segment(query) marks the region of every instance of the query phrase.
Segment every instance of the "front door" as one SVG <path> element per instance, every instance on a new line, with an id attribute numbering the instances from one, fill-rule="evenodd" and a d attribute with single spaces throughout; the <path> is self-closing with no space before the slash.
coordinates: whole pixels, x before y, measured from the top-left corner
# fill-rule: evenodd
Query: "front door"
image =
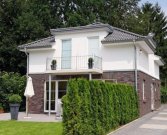
<path id="1" fill-rule="evenodd" d="M 154 104 L 155 104 L 154 99 L 154 84 L 152 82 L 151 87 L 151 110 L 154 110 L 155 109 Z"/>

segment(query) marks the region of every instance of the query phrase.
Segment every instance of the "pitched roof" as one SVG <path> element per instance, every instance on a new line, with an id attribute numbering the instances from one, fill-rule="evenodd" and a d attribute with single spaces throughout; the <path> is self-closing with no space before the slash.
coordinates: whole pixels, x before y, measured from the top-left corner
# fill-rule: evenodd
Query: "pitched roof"
<path id="1" fill-rule="evenodd" d="M 121 42 L 125 41 L 134 40 L 146 38 L 147 37 L 137 34 L 124 30 L 120 29 L 121 28 L 112 27 L 113 29 L 112 33 L 109 33 L 102 41 L 103 43 L 108 42 L 120 42 L 123 41 Z"/>
<path id="2" fill-rule="evenodd" d="M 42 48 L 51 47 L 54 42 L 55 42 L 54 37 L 55 36 L 52 36 L 45 38 L 29 43 L 18 46 L 19 49 L 30 48 L 28 49 L 35 48 Z"/>
<path id="3" fill-rule="evenodd" d="M 95 23 L 83 26 L 72 27 L 62 28 L 52 29 L 50 30 L 52 35 L 62 34 L 64 32 L 73 32 L 85 30 L 92 30 L 99 29 L 103 29 L 109 32 L 113 31 L 112 30 L 112 28 L 109 24 L 105 24 L 98 22 Z"/>
<path id="4" fill-rule="evenodd" d="M 100 30 L 102 29 L 108 32 L 108 34 L 102 41 L 103 44 L 110 42 L 114 43 L 119 42 L 126 42 L 136 40 L 143 40 L 147 42 L 150 47 L 154 50 L 155 50 L 156 43 L 153 41 L 152 37 L 148 36 L 144 36 L 131 32 L 118 28 L 110 26 L 109 24 L 98 23 L 94 23 L 89 25 L 84 26 L 72 27 L 65 28 L 51 29 L 51 34 L 54 35 L 61 34 L 65 32 L 76 32 L 84 30 L 89 30 L 100 29 Z M 55 43 L 54 36 L 52 36 L 47 38 L 46 38 L 33 42 L 26 44 L 25 44 L 18 46 L 19 49 L 30 48 L 42 48 L 51 47 L 53 43 L 54 41 Z M 153 45 L 149 42 L 151 41 L 154 45 Z"/>

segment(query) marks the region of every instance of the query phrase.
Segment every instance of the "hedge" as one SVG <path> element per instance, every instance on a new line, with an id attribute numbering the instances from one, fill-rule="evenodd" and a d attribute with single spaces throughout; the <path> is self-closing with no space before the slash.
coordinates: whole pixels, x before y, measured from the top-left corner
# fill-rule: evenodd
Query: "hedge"
<path id="1" fill-rule="evenodd" d="M 66 135 L 103 135 L 109 132 L 110 130 L 127 123 L 135 119 L 139 116 L 138 105 L 138 100 L 136 92 L 133 87 L 126 84 L 116 84 L 106 83 L 99 81 L 94 81 L 96 80 L 89 81 L 80 77 L 79 79 L 70 79 L 67 86 L 67 94 L 62 98 L 63 106 L 63 134 Z"/>
<path id="2" fill-rule="evenodd" d="M 167 103 L 167 87 L 161 87 L 161 103 Z"/>

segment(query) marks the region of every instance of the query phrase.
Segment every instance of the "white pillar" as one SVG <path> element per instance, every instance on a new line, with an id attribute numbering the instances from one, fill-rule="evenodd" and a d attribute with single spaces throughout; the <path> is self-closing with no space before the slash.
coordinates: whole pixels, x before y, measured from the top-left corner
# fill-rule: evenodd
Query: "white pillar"
<path id="1" fill-rule="evenodd" d="M 92 80 L 92 73 L 89 73 L 89 80 Z"/>
<path id="2" fill-rule="evenodd" d="M 51 74 L 49 74 L 49 111 L 48 115 L 50 116 L 51 110 Z"/>
<path id="3" fill-rule="evenodd" d="M 55 105 L 56 109 L 56 115 L 58 111 L 58 81 L 56 81 L 56 107 Z"/>

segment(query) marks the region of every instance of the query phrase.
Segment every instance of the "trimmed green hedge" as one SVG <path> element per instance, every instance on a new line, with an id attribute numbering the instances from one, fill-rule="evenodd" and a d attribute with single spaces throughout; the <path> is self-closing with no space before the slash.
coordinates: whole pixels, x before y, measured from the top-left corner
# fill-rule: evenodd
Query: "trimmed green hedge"
<path id="1" fill-rule="evenodd" d="M 161 103 L 167 103 L 167 87 L 161 87 Z"/>
<path id="2" fill-rule="evenodd" d="M 94 80 L 90 81 L 80 78 L 82 79 L 73 79 L 69 80 L 67 88 L 67 94 L 63 98 L 63 127 L 64 125 L 63 134 L 66 135 L 103 135 L 110 131 L 110 130 L 127 123 L 135 119 L 139 116 L 138 107 L 138 100 L 136 92 L 132 87 L 126 84 L 118 84 L 104 83 L 100 81 L 96 81 Z"/>

